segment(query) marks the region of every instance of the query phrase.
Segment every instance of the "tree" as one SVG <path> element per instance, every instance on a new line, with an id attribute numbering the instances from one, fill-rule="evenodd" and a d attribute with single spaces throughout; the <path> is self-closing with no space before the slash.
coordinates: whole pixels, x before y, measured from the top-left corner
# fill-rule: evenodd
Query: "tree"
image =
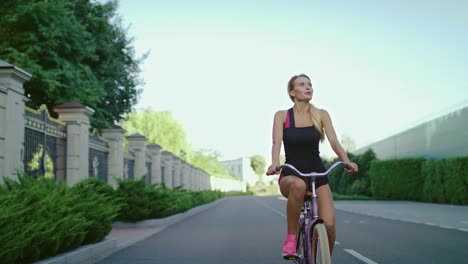
<path id="1" fill-rule="evenodd" d="M 175 120 L 170 112 L 156 112 L 150 106 L 143 111 L 135 113 L 131 113 L 126 116 L 122 126 L 130 136 L 130 134 L 138 133 L 146 136 L 148 142 L 159 144 L 164 149 L 171 152 L 175 155 L 185 159 L 191 151 L 191 148 L 187 140 L 186 133 L 182 125 Z"/>
<path id="2" fill-rule="evenodd" d="M 202 169 L 211 174 L 220 175 L 229 175 L 228 169 L 226 165 L 219 161 L 220 153 L 216 151 L 210 150 L 199 150 L 197 151 L 193 151 L 191 157 L 191 164 Z"/>
<path id="3" fill-rule="evenodd" d="M 341 144 L 346 152 L 351 152 L 355 150 L 356 146 L 355 140 L 351 138 L 351 137 L 347 135 L 343 135 L 341 138 Z"/>
<path id="4" fill-rule="evenodd" d="M 255 155 L 250 158 L 250 165 L 253 170 L 257 176 L 259 176 L 260 181 L 261 181 L 261 177 L 264 172 L 265 172 L 265 168 L 266 162 L 264 157 L 260 155 Z"/>
<path id="5" fill-rule="evenodd" d="M 102 128 L 119 120 L 124 113 L 129 112 L 136 103 L 140 91 L 138 87 L 141 83 L 139 67 L 142 59 L 136 59 L 131 45 L 132 39 L 128 37 L 116 14 L 117 1 L 103 3 L 99 1 L 83 0 L 3 0 L 0 6 L 0 58 L 29 72 L 34 76 L 25 85 L 26 94 L 30 95 L 28 106 L 36 108 L 42 104 L 46 104 L 50 113 L 54 114 L 53 109 L 55 105 L 67 102 L 79 102 L 91 107 L 96 111 L 91 120 L 93 128 Z"/>
<path id="6" fill-rule="evenodd" d="M 127 132 L 128 135 L 138 133 L 146 136 L 148 142 L 159 144 L 164 149 L 172 153 L 196 167 L 202 169 L 211 174 L 215 174 L 228 175 L 228 169 L 223 163 L 219 161 L 220 153 L 212 150 L 192 150 L 187 138 L 186 133 L 182 125 L 174 119 L 170 112 L 156 112 L 150 106 L 141 112 L 127 114 L 123 123 L 123 127 Z"/>

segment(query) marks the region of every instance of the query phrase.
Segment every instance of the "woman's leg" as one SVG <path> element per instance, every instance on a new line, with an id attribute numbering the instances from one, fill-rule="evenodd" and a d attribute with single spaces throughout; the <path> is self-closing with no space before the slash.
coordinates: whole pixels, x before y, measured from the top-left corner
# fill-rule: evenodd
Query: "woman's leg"
<path id="1" fill-rule="evenodd" d="M 328 237 L 329 242 L 330 254 L 332 254 L 335 240 L 336 239 L 335 224 L 335 213 L 332 194 L 328 184 L 323 185 L 316 189 L 316 193 L 318 197 L 317 201 L 318 205 L 319 216 L 324 220 L 327 231 Z"/>
<path id="2" fill-rule="evenodd" d="M 303 201 L 306 190 L 306 185 L 303 179 L 295 176 L 286 176 L 281 179 L 280 184 L 280 190 L 283 196 L 288 197 L 287 206 L 287 234 L 292 234 L 296 235 L 297 227 L 298 222 Z"/>

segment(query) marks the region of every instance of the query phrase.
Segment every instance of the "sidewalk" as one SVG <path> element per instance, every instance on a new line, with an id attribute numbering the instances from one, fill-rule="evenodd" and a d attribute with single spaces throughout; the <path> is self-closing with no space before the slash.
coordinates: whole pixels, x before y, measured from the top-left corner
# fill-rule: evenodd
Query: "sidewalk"
<path id="1" fill-rule="evenodd" d="M 444 204 L 438 204 L 404 201 L 334 201 L 335 209 L 344 211 L 389 219 L 441 227 L 442 228 L 454 229 L 466 232 L 468 232 L 468 206 L 464 206 Z"/>
<path id="2" fill-rule="evenodd" d="M 201 212 L 214 206 L 222 202 L 226 198 L 222 198 L 207 204 L 196 207 L 182 213 L 161 219 L 155 219 L 142 221 L 134 223 L 116 222 L 113 223 L 111 231 L 102 242 L 83 246 L 69 252 L 64 253 L 54 257 L 37 262 L 34 264 L 92 264 L 118 251 L 130 246 L 155 234 L 163 230 L 169 226 L 178 222 L 186 218 Z"/>

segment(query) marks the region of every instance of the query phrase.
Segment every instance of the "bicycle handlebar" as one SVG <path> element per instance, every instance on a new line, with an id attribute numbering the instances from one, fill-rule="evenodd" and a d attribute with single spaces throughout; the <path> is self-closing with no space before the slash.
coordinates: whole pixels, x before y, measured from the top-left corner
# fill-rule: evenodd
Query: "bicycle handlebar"
<path id="1" fill-rule="evenodd" d="M 278 172 L 279 171 L 285 167 L 287 167 L 291 169 L 299 175 L 303 177 L 317 177 L 326 176 L 336 167 L 342 164 L 345 164 L 345 168 L 347 169 L 351 169 L 351 167 L 347 164 L 341 161 L 340 161 L 333 163 L 327 171 L 319 173 L 320 172 L 317 172 L 303 173 L 297 170 L 293 165 L 285 163 L 285 164 L 278 166 L 275 168 Z"/>

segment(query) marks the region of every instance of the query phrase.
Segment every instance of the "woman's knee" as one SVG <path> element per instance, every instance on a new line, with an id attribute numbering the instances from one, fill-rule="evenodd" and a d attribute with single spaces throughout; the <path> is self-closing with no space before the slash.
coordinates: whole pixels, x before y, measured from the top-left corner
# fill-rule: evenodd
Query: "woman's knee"
<path id="1" fill-rule="evenodd" d="M 299 197 L 299 196 L 304 197 L 306 190 L 306 185 L 304 181 L 298 178 L 296 179 L 290 183 L 289 189 L 289 193 Z"/>

